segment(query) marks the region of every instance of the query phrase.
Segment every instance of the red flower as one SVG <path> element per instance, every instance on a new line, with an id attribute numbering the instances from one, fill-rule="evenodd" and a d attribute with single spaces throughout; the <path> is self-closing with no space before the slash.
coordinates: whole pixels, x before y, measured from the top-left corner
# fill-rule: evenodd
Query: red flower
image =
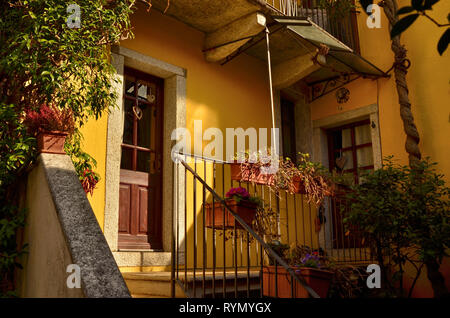
<path id="1" fill-rule="evenodd" d="M 98 178 L 95 173 L 91 170 L 86 168 L 83 172 L 83 178 L 81 181 L 82 186 L 86 194 L 90 193 L 92 197 L 93 193 L 93 192 L 96 187 L 96 185 L 98 182 Z"/>
<path id="2" fill-rule="evenodd" d="M 239 196 L 243 198 L 249 198 L 250 196 L 250 195 L 246 189 L 242 187 L 238 187 L 236 188 L 232 188 L 226 193 L 226 197 L 229 198 L 233 197 L 234 196 Z"/>
<path id="3" fill-rule="evenodd" d="M 52 131 L 63 131 L 72 134 L 75 129 L 75 122 L 73 117 L 73 113 L 71 109 L 60 109 L 54 105 L 47 106 L 49 105 L 43 104 L 38 111 L 28 110 L 26 112 L 24 122 L 29 129 L 31 133 L 37 132 L 40 128 L 45 130 Z"/>

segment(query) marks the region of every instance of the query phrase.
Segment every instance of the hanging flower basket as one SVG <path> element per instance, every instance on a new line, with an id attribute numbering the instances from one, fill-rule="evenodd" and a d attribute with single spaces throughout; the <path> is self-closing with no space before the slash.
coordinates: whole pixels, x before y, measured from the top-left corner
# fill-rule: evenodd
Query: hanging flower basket
<path id="1" fill-rule="evenodd" d="M 256 196 L 251 196 L 245 188 L 238 187 L 236 188 L 231 188 L 226 194 L 225 204 L 236 214 L 240 216 L 246 224 L 251 225 L 256 216 L 257 209 L 262 203 L 260 198 Z M 205 226 L 212 228 L 235 228 L 235 224 L 237 228 L 242 228 L 241 224 L 235 220 L 235 218 L 221 202 L 215 202 L 214 206 L 211 204 L 205 204 Z"/>
<path id="2" fill-rule="evenodd" d="M 291 284 L 292 278 L 285 268 L 281 266 L 276 267 L 272 265 L 263 267 L 263 295 L 268 297 L 289 298 L 309 298 L 309 294 L 306 290 L 300 283 L 296 282 L 292 293 L 292 289 Z M 291 267 L 294 271 L 302 276 L 307 284 L 322 298 L 326 298 L 333 274 L 331 271 L 308 267 Z"/>
<path id="3" fill-rule="evenodd" d="M 38 151 L 40 153 L 64 154 L 65 154 L 64 148 L 64 144 L 67 136 L 68 136 L 68 132 L 58 131 L 52 131 L 40 130 L 37 135 Z"/>
<path id="4" fill-rule="evenodd" d="M 235 220 L 234 216 L 225 208 L 225 214 L 224 211 L 224 205 L 220 202 L 215 202 L 213 207 L 212 203 L 206 203 L 204 207 L 205 207 L 205 226 L 211 228 L 234 228 L 235 224 L 237 228 L 242 228 L 241 224 Z M 242 200 L 239 202 L 233 199 L 227 199 L 226 202 L 227 206 L 244 220 L 244 222 L 251 226 L 252 223 L 256 216 L 257 204 L 250 202 Z"/>
<path id="5" fill-rule="evenodd" d="M 287 191 L 292 194 L 307 194 L 304 181 L 301 177 L 301 176 L 296 175 L 294 176 L 288 178 L 290 179 L 284 178 L 279 178 L 274 182 L 276 182 L 275 187 L 279 190 L 283 190 Z"/>
<path id="6" fill-rule="evenodd" d="M 270 185 L 273 181 L 274 174 L 265 174 L 261 173 L 260 165 L 255 164 L 247 162 L 243 164 L 246 166 L 242 169 L 241 164 L 235 161 L 230 164 L 231 170 L 231 180 L 242 182 L 249 182 L 264 185 Z"/>
<path id="7" fill-rule="evenodd" d="M 235 161 L 231 163 L 230 162 L 231 174 L 231 180 L 237 181 L 241 181 L 242 177 L 241 172 L 241 167 L 239 162 Z"/>
<path id="8" fill-rule="evenodd" d="M 305 187 L 304 183 L 300 176 L 294 176 L 293 179 L 293 193 L 301 194 L 305 194 L 307 193 Z"/>

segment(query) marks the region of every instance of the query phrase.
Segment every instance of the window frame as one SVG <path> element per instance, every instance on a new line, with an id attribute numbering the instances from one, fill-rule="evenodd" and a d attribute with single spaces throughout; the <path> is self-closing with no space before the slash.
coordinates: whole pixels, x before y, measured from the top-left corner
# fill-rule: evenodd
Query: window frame
<path id="1" fill-rule="evenodd" d="M 123 94 L 124 112 L 125 110 L 125 101 L 133 101 L 133 106 L 137 106 L 140 104 L 146 104 L 153 109 L 158 112 L 157 108 L 161 107 L 159 101 L 162 97 L 162 93 L 159 88 L 164 84 L 162 79 L 129 67 L 124 67 L 124 90 Z M 157 157 L 158 143 L 156 140 L 155 149 L 144 147 L 138 145 L 138 120 L 135 114 L 133 117 L 132 138 L 132 144 L 125 143 L 122 139 L 121 146 L 122 158 L 123 156 L 123 151 L 127 149 L 132 151 L 131 158 L 131 169 L 126 169 L 124 170 L 138 171 L 138 160 L 138 151 L 151 154 Z M 140 81 L 149 82 L 155 84 L 156 88 L 155 95 L 155 102 L 153 103 L 139 99 L 138 82 Z M 134 84 L 134 96 L 127 95 L 126 90 L 126 81 L 129 77 L 133 78 Z M 148 171 L 141 171 L 148 173 L 152 170 L 152 167 L 148 167 Z M 156 124 L 155 131 L 159 129 L 158 124 Z M 123 131 L 123 136 L 125 135 L 125 131 Z"/>
<path id="2" fill-rule="evenodd" d="M 336 168 L 336 160 L 335 153 L 341 151 L 341 152 L 348 151 L 352 151 L 352 157 L 353 167 L 349 169 L 342 170 L 341 173 L 353 173 L 355 184 L 359 183 L 360 177 L 358 172 L 362 170 L 367 170 L 374 169 L 374 164 L 375 158 L 373 158 L 371 166 L 369 165 L 358 167 L 357 156 L 357 150 L 369 147 L 372 149 L 372 157 L 373 155 L 373 142 L 372 137 L 370 142 L 356 145 L 355 134 L 355 128 L 361 126 L 366 125 L 370 125 L 371 123 L 370 119 L 366 119 L 357 121 L 336 127 L 331 128 L 326 130 L 328 148 L 328 152 L 329 170 L 332 171 Z M 345 129 L 350 129 L 351 133 L 351 146 L 347 147 L 337 148 L 334 147 L 334 141 L 331 133 Z"/>

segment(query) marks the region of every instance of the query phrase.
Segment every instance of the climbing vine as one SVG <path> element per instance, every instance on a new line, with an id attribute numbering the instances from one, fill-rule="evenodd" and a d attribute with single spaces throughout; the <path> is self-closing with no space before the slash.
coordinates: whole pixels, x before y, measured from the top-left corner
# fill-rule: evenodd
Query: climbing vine
<path id="1" fill-rule="evenodd" d="M 113 106 L 116 98 L 113 88 L 115 71 L 109 60 L 109 47 L 121 40 L 132 36 L 130 29 L 130 16 L 135 0 L 76 0 L 72 1 L 52 0 L 9 0 L 0 2 L 0 95 L 0 176 L 0 296 L 11 296 L 14 289 L 12 277 L 15 267 L 20 266 L 18 258 L 24 251 L 24 247 L 17 244 L 16 231 L 25 225 L 25 212 L 20 206 L 19 188 L 28 167 L 34 163 L 36 158 L 36 138 L 29 130 L 24 120 L 28 112 L 33 111 L 40 114 L 43 105 L 55 105 L 60 109 L 68 109 L 72 114 L 75 126 L 73 134 L 66 140 L 65 149 L 72 159 L 85 191 L 92 194 L 99 175 L 94 172 L 96 162 L 90 155 L 83 151 L 81 146 L 82 136 L 80 129 L 89 117 L 98 119 L 109 107 Z"/>

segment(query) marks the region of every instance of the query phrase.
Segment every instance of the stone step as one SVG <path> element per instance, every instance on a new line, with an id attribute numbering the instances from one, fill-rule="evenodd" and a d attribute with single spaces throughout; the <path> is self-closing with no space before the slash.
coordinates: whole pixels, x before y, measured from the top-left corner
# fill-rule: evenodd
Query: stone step
<path id="1" fill-rule="evenodd" d="M 128 273 L 123 273 L 124 278 L 129 289 L 134 298 L 144 298 L 171 297 L 171 272 L 130 272 Z M 186 276 L 183 271 L 179 271 L 178 282 L 175 286 L 176 297 L 179 298 L 187 297 L 180 284 L 186 287 L 188 297 L 212 297 L 215 290 L 215 297 L 223 297 L 223 272 L 216 272 L 214 276 L 211 271 L 205 271 L 205 276 L 203 279 L 203 272 L 198 270 L 195 274 L 195 281 L 193 271 L 188 271 Z M 247 271 L 238 271 L 237 276 L 234 271 L 227 271 L 225 274 L 225 297 L 234 297 L 235 293 L 235 277 L 237 277 L 236 289 L 239 297 L 247 297 L 247 287 L 249 287 L 249 292 L 251 297 L 258 297 L 260 290 L 260 280 L 259 271 L 251 271 L 247 282 Z M 213 286 L 213 277 L 214 279 L 214 289 Z"/>
<path id="2" fill-rule="evenodd" d="M 187 284 L 184 273 L 180 273 L 179 279 L 184 285 L 188 293 L 189 297 L 213 297 L 213 292 L 215 297 L 223 297 L 224 287 L 223 272 L 214 274 L 214 287 L 213 284 L 213 276 L 211 272 L 206 272 L 203 283 L 203 272 L 196 272 L 195 287 L 194 282 L 193 275 L 187 277 Z M 235 271 L 225 272 L 225 297 L 236 297 L 235 289 L 237 292 L 237 297 L 247 297 L 247 288 L 251 297 L 259 297 L 260 287 L 260 280 L 259 271 L 251 271 L 247 281 L 247 271 L 239 271 L 236 276 Z"/>
<path id="3" fill-rule="evenodd" d="M 167 296 L 147 295 L 149 294 L 147 294 L 131 294 L 132 298 L 171 298 Z"/>
<path id="4" fill-rule="evenodd" d="M 130 292 L 133 295 L 140 295 L 140 299 L 144 295 L 147 297 L 157 298 L 158 297 L 171 297 L 171 279 L 170 281 L 171 273 L 169 272 L 135 272 L 130 273 L 123 273 L 123 276 Z M 175 295 L 177 298 L 181 298 L 186 297 L 181 287 L 176 285 Z"/>

